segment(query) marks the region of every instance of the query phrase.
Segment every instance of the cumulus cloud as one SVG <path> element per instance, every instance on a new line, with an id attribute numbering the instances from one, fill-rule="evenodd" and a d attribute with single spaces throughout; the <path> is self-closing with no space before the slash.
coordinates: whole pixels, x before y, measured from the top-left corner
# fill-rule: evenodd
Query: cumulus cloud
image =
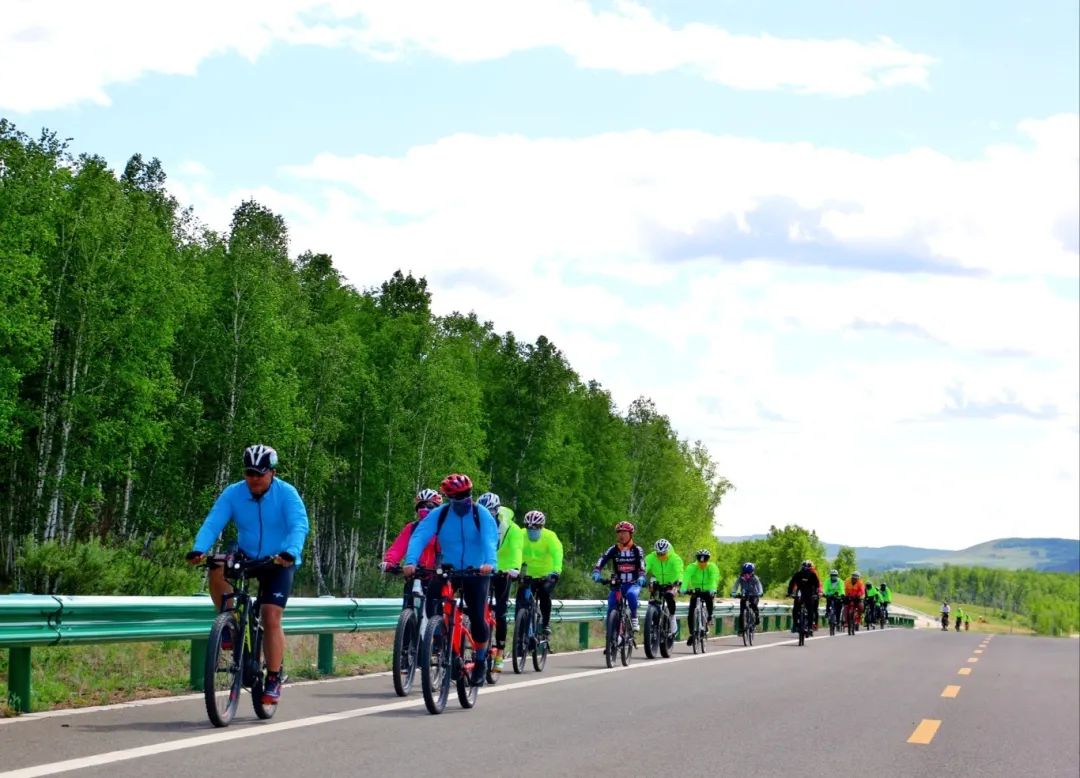
<path id="1" fill-rule="evenodd" d="M 768 35 L 736 35 L 713 25 L 694 23 L 676 28 L 635 1 L 595 5 L 579 0 L 467 0 L 451 3 L 434 0 L 236 0 L 226 3 L 197 0 L 181 4 L 122 1 L 104 5 L 71 0 L 44 3 L 33 0 L 6 2 L 0 21 L 0 72 L 20 74 L 0 82 L 0 106 L 22 112 L 55 108 L 86 101 L 108 105 L 108 86 L 133 81 L 146 74 L 193 75 L 204 59 L 232 52 L 253 60 L 275 44 L 352 48 L 362 55 L 382 60 L 400 60 L 419 53 L 459 62 L 497 60 L 519 52 L 546 48 L 562 51 L 579 67 L 639 75 L 681 70 L 733 88 L 747 90 L 785 90 L 847 97 L 901 85 L 926 85 L 933 57 L 913 52 L 885 36 L 872 40 L 782 38 Z"/>

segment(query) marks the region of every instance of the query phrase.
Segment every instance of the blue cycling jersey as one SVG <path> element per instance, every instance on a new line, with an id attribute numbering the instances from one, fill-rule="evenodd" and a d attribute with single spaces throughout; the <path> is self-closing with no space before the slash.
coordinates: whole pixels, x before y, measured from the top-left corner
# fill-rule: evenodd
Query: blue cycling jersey
<path id="1" fill-rule="evenodd" d="M 301 565 L 301 554 L 309 528 L 306 509 L 295 487 L 275 477 L 267 491 L 258 499 L 253 497 L 244 480 L 233 484 L 224 490 L 214 504 L 196 536 L 192 550 L 207 553 L 231 519 L 237 526 L 239 549 L 250 558 L 260 558 L 286 552 L 294 556 L 296 565 Z"/>

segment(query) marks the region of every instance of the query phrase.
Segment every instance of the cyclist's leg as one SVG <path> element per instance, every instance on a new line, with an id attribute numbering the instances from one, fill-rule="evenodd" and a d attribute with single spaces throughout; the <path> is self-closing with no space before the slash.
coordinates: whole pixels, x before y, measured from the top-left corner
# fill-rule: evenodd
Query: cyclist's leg
<path id="1" fill-rule="evenodd" d="M 612 589 L 609 593 L 607 600 L 607 613 L 611 613 L 616 607 L 616 595 L 614 590 Z"/>
<path id="2" fill-rule="evenodd" d="M 693 644 L 696 626 L 693 621 L 693 616 L 698 597 L 697 593 L 691 592 L 688 610 L 688 637 L 686 643 L 688 646 Z"/>
<path id="3" fill-rule="evenodd" d="M 677 628 L 676 611 L 676 601 L 674 593 L 670 588 L 663 593 L 663 597 L 670 615 L 671 621 L 670 630 L 671 634 L 674 634 Z"/>
<path id="4" fill-rule="evenodd" d="M 624 595 L 627 599 L 630 609 L 632 619 L 636 619 L 637 615 L 639 596 L 641 587 L 636 583 L 624 584 Z"/>
<path id="5" fill-rule="evenodd" d="M 552 606 L 552 601 L 551 594 L 556 583 L 546 579 L 543 583 L 534 587 L 534 594 L 537 599 L 542 618 L 542 626 L 545 631 L 549 629 Z"/>
<path id="6" fill-rule="evenodd" d="M 491 585 L 495 600 L 494 615 L 496 622 L 495 646 L 500 649 L 504 648 L 507 632 L 507 622 L 506 615 L 507 611 L 510 585 L 510 577 L 505 573 L 498 573 L 492 577 Z"/>
<path id="7" fill-rule="evenodd" d="M 489 590 L 490 578 L 481 576 L 471 576 L 462 578 L 462 590 L 465 607 L 470 619 L 470 632 L 476 649 L 485 648 L 490 636 L 487 623 L 483 616 Z"/>
<path id="8" fill-rule="evenodd" d="M 277 679 L 283 667 L 285 647 L 285 638 L 282 623 L 282 615 L 290 594 L 296 569 L 295 564 L 287 567 L 277 566 L 258 575 L 260 610 L 260 619 L 263 629 L 264 646 L 263 651 L 268 672 L 267 689 L 271 687 L 271 681 Z"/>
<path id="9" fill-rule="evenodd" d="M 707 616 L 709 622 L 711 622 L 713 618 L 713 613 L 715 596 L 713 592 L 703 593 L 702 596 L 706 604 Z"/>
<path id="10" fill-rule="evenodd" d="M 208 583 L 211 597 L 217 611 L 221 611 L 223 599 L 225 595 L 230 593 L 234 590 L 231 585 L 224 577 L 224 566 L 220 566 L 213 568 L 208 571 Z"/>
<path id="11" fill-rule="evenodd" d="M 443 583 L 443 579 L 433 574 L 423 582 L 425 597 L 425 615 L 430 619 L 434 617 L 438 612 L 439 607 L 441 603 L 441 592 Z"/>
<path id="12" fill-rule="evenodd" d="M 760 623 L 759 599 L 756 595 L 748 597 L 748 603 L 753 612 L 755 620 L 755 627 Z"/>

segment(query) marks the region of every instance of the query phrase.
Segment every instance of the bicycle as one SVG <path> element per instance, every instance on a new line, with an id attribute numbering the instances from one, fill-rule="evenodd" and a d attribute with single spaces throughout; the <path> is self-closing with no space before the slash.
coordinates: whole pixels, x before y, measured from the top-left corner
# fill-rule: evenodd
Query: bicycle
<path id="1" fill-rule="evenodd" d="M 704 654 L 706 642 L 708 635 L 708 619 L 706 602 L 704 598 L 705 590 L 697 589 L 689 591 L 697 596 L 694 609 L 688 616 L 688 628 L 693 639 L 692 646 L 694 654 L 700 653 Z"/>
<path id="2" fill-rule="evenodd" d="M 644 651 L 647 658 L 652 659 L 658 656 L 669 659 L 674 640 L 674 619 L 662 595 L 671 590 L 672 585 L 659 585 L 654 578 L 650 582 L 650 597 L 646 613 L 644 627 Z"/>
<path id="3" fill-rule="evenodd" d="M 793 611 L 794 626 L 798 635 L 798 644 L 800 647 L 805 646 L 805 639 L 811 634 L 809 628 L 809 616 L 805 602 L 803 599 L 801 590 L 796 589 L 792 596 L 794 600 Z"/>
<path id="4" fill-rule="evenodd" d="M 878 609 L 879 629 L 885 629 L 888 622 L 888 605 L 884 603 L 879 603 Z"/>
<path id="5" fill-rule="evenodd" d="M 868 599 L 864 607 L 864 622 L 868 630 L 873 630 L 876 626 L 876 602 Z"/>
<path id="6" fill-rule="evenodd" d="M 409 695 L 413 687 L 421 636 L 427 621 L 425 606 L 426 597 L 419 575 L 434 572 L 418 568 L 411 580 L 406 579 L 401 612 L 395 630 L 392 660 L 392 674 L 394 690 L 397 696 L 404 697 Z M 392 575 L 401 573 L 401 566 L 387 567 L 385 572 Z"/>
<path id="7" fill-rule="evenodd" d="M 221 612 L 216 616 L 209 634 L 204 671 L 204 700 L 209 719 L 215 727 L 227 727 L 234 717 L 238 707 L 241 688 L 249 688 L 256 717 L 264 720 L 272 718 L 278 705 L 263 702 L 266 669 L 263 654 L 264 631 L 260 619 L 260 602 L 249 594 L 250 583 L 257 573 L 273 564 L 272 557 L 249 560 L 231 553 L 207 555 L 205 565 L 209 570 L 224 565 L 225 577 L 233 582 L 233 591 L 224 595 Z"/>
<path id="8" fill-rule="evenodd" d="M 829 632 L 830 636 L 835 636 L 837 630 L 841 628 L 840 599 L 838 596 L 830 596 L 826 598 L 826 615 L 829 626 Z"/>
<path id="9" fill-rule="evenodd" d="M 941 615 L 942 630 L 948 632 L 949 616 L 948 612 L 943 612 Z"/>
<path id="10" fill-rule="evenodd" d="M 858 629 L 858 598 L 844 596 L 844 620 L 847 631 L 849 635 L 854 636 Z"/>
<path id="11" fill-rule="evenodd" d="M 531 655 L 532 663 L 535 671 L 540 672 L 544 670 L 549 650 L 549 641 L 543 629 L 542 616 L 534 595 L 533 586 L 543 584 L 544 578 L 533 578 L 525 575 L 526 565 L 523 565 L 521 573 L 518 578 L 518 600 L 525 604 L 515 614 L 514 636 L 512 646 L 512 666 L 515 674 L 522 674 L 526 667 L 526 656 Z"/>
<path id="12" fill-rule="evenodd" d="M 752 646 L 756 629 L 756 616 L 753 615 L 753 610 L 749 605 L 747 596 L 740 596 L 740 633 L 743 639 L 744 646 Z"/>
<path id="13" fill-rule="evenodd" d="M 476 568 L 453 569 L 447 566 L 436 570 L 434 575 L 443 579 L 440 594 L 442 615 L 429 619 L 421 640 L 418 663 L 424 670 L 421 676 L 422 693 L 427 710 L 432 714 L 439 714 L 445 709 L 451 681 L 455 682 L 459 702 L 464 709 L 475 707 L 479 687 L 471 682 L 471 672 L 475 665 L 475 645 L 469 627 L 470 616 L 464 613 L 465 608 L 461 583 L 464 578 L 482 576 Z M 485 613 L 480 616 L 488 620 L 489 627 L 494 627 L 489 598 L 485 603 Z"/>
<path id="14" fill-rule="evenodd" d="M 604 656 L 606 665 L 609 668 L 615 667 L 616 656 L 623 666 L 628 666 L 635 642 L 628 599 L 623 595 L 621 582 L 617 576 L 613 576 L 608 582 L 609 588 L 615 593 L 616 607 L 607 614 L 605 635 L 606 635 Z"/>

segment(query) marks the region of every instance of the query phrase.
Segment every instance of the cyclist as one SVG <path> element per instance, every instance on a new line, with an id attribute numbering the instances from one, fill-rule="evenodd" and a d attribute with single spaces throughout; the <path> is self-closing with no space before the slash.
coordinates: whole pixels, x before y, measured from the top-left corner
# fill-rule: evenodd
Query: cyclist
<path id="1" fill-rule="evenodd" d="M 965 613 L 962 607 L 958 606 L 956 614 L 955 623 L 955 630 L 959 633 L 961 626 Z"/>
<path id="2" fill-rule="evenodd" d="M 196 535 L 192 549 L 185 555 L 190 564 L 201 564 L 227 524 L 231 521 L 237 526 L 239 552 L 253 560 L 272 555 L 273 565 L 258 571 L 260 615 L 265 637 L 265 657 L 268 671 L 263 693 L 263 704 L 277 704 L 280 698 L 285 646 L 285 639 L 281 621 L 309 528 L 306 509 L 295 487 L 275 477 L 279 457 L 274 449 L 261 443 L 246 448 L 243 453 L 244 480 L 227 486 L 217 499 Z M 233 590 L 225 578 L 223 566 L 209 571 L 209 588 L 215 607 L 220 611 L 224 597 Z"/>
<path id="3" fill-rule="evenodd" d="M 692 590 L 702 590 L 701 597 L 706 603 L 708 624 L 712 622 L 715 593 L 719 586 L 720 580 L 719 568 L 716 564 L 711 562 L 711 553 L 708 549 L 702 548 L 695 553 L 696 564 L 689 565 L 684 571 L 681 592 L 684 594 Z M 698 595 L 695 591 L 691 596 L 688 612 L 693 613 L 697 600 Z M 692 629 L 687 641 L 688 646 L 693 645 L 694 634 Z"/>
<path id="4" fill-rule="evenodd" d="M 863 599 L 865 595 L 865 586 L 861 579 L 860 571 L 855 570 L 844 584 L 844 591 L 846 602 L 846 607 L 854 609 L 854 622 L 857 628 L 860 623 L 863 610 Z"/>
<path id="5" fill-rule="evenodd" d="M 677 631 L 675 590 L 679 587 L 684 567 L 683 559 L 673 550 L 670 542 L 666 539 L 662 538 L 655 542 L 653 551 L 649 553 L 645 560 L 645 566 L 646 576 L 654 579 L 661 589 L 664 600 L 671 615 L 670 634 L 674 635 Z"/>
<path id="6" fill-rule="evenodd" d="M 941 618 L 943 629 L 947 631 L 949 622 L 949 618 L 951 610 L 948 601 L 943 601 L 941 608 Z"/>
<path id="7" fill-rule="evenodd" d="M 593 568 L 592 577 L 595 582 L 601 581 L 601 569 L 610 561 L 618 578 L 622 594 L 627 599 L 631 612 L 632 629 L 636 632 L 639 628 L 637 613 L 639 590 L 645 583 L 644 553 L 642 548 L 633 542 L 634 526 L 630 521 L 621 521 L 615 526 L 616 542 L 603 553 Z M 613 590 L 609 595 L 607 612 L 610 614 L 615 608 L 615 594 Z"/>
<path id="8" fill-rule="evenodd" d="M 810 560 L 805 560 L 798 571 L 793 575 L 789 581 L 787 589 L 789 597 L 797 590 L 801 592 L 802 599 L 811 618 L 816 611 L 819 590 L 821 589 L 821 584 Z M 796 632 L 796 620 L 792 618 L 792 632 Z"/>
<path id="9" fill-rule="evenodd" d="M 411 537 L 416 527 L 431 510 L 442 504 L 442 497 L 438 492 L 426 488 L 420 490 L 414 498 L 415 519 L 406 523 L 384 555 L 380 569 L 385 572 L 389 568 L 398 566 L 404 557 Z M 436 597 L 437 591 L 431 591 L 432 575 L 428 574 L 421 579 L 425 581 L 425 611 L 428 618 L 434 617 L 438 604 Z M 436 567 L 438 544 L 433 538 L 420 556 L 420 567 L 430 570 Z"/>
<path id="10" fill-rule="evenodd" d="M 969 632 L 970 626 L 970 614 L 965 611 L 964 614 L 964 630 Z"/>
<path id="11" fill-rule="evenodd" d="M 876 612 L 879 602 L 879 594 L 872 581 L 867 581 L 865 588 L 865 606 L 864 610 L 868 623 L 873 623 L 876 619 Z"/>
<path id="12" fill-rule="evenodd" d="M 561 575 L 563 562 L 563 548 L 560 540 L 552 530 L 545 528 L 546 518 L 545 514 L 537 509 L 526 513 L 523 519 L 525 527 L 525 538 L 522 551 L 522 562 L 526 567 L 528 576 L 542 581 L 533 580 L 532 588 L 541 612 L 543 630 L 546 638 L 550 636 L 550 619 L 552 606 L 551 595 Z M 524 601 L 520 589 L 516 607 L 523 607 Z"/>
<path id="13" fill-rule="evenodd" d="M 760 625 L 760 615 L 758 605 L 759 598 L 763 595 L 763 587 L 760 580 L 756 575 L 754 563 L 746 562 L 741 569 L 741 573 L 735 580 L 732 590 L 731 597 L 740 597 L 740 623 L 744 625 L 748 606 L 754 615 L 755 626 Z"/>
<path id="14" fill-rule="evenodd" d="M 819 623 L 819 603 L 823 592 L 819 574 L 817 573 L 816 565 L 811 560 L 811 569 L 816 576 L 818 576 L 819 582 L 817 593 L 813 602 L 812 621 L 811 628 L 816 630 Z"/>
<path id="15" fill-rule="evenodd" d="M 511 581 L 518 576 L 522 563 L 522 529 L 513 521 L 514 513 L 509 507 L 502 506 L 500 496 L 490 491 L 480 496 L 477 503 L 486 508 L 495 517 L 498 528 L 497 569 L 491 580 L 491 591 L 495 599 L 494 615 L 496 622 L 495 646 L 492 650 L 494 657 L 493 672 L 503 672 L 503 657 L 507 632 L 507 621 L 506 617 Z"/>
<path id="16" fill-rule="evenodd" d="M 448 503 L 429 513 L 414 530 L 406 551 L 404 575 L 413 575 L 422 552 L 433 538 L 439 538 L 441 563 L 452 565 L 454 569 L 477 568 L 480 575 L 475 577 L 464 577 L 460 584 L 466 610 L 475 616 L 470 620 L 470 628 L 475 648 L 475 661 L 470 680 L 473 686 L 483 686 L 486 671 L 487 645 L 490 636 L 486 620 L 483 616 L 489 592 L 490 576 L 496 566 L 498 534 L 495 521 L 487 509 L 472 502 L 472 481 L 467 475 L 454 473 L 447 476 L 440 484 L 440 488 Z"/>
<path id="17" fill-rule="evenodd" d="M 823 593 L 826 600 L 826 617 L 828 619 L 831 612 L 836 612 L 839 618 L 840 614 L 839 607 L 844 594 L 844 584 L 839 578 L 838 570 L 832 569 L 829 574 L 829 578 L 823 583 Z"/>
<path id="18" fill-rule="evenodd" d="M 880 605 L 883 609 L 883 614 L 886 620 L 888 619 L 888 611 L 892 601 L 892 591 L 888 586 L 886 582 L 882 581 L 878 588 Z"/>

